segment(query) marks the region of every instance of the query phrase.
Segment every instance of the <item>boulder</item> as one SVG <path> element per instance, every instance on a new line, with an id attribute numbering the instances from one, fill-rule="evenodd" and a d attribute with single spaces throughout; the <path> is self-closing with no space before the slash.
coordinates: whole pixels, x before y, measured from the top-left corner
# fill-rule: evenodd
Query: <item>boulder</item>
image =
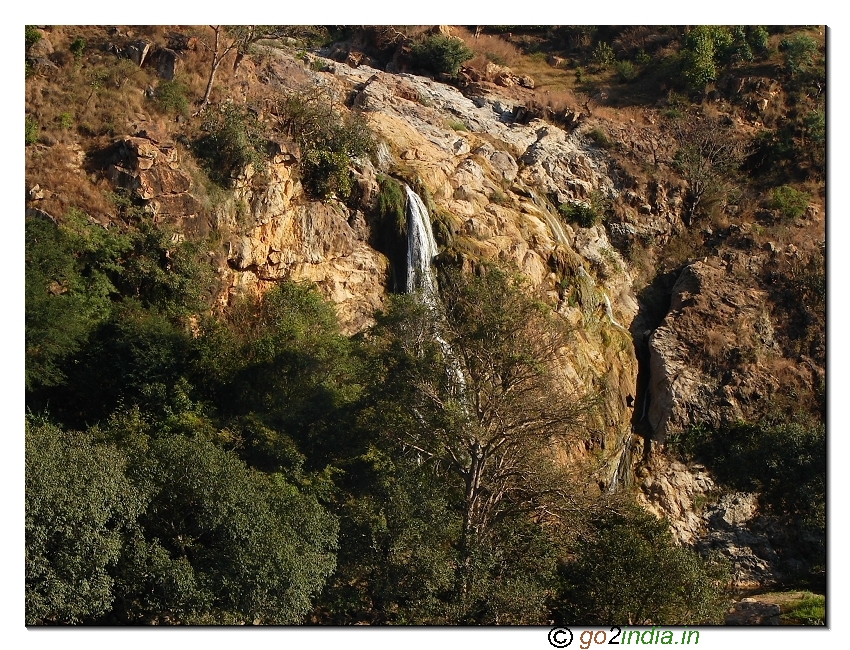
<path id="1" fill-rule="evenodd" d="M 157 58 L 157 74 L 162 78 L 168 81 L 172 81 L 179 67 L 180 59 L 178 54 L 174 49 L 164 48 L 158 51 Z"/>
<path id="2" fill-rule="evenodd" d="M 128 44 L 123 50 L 123 55 L 140 67 L 144 64 L 146 58 L 150 51 L 152 44 L 151 42 L 143 39 Z"/>

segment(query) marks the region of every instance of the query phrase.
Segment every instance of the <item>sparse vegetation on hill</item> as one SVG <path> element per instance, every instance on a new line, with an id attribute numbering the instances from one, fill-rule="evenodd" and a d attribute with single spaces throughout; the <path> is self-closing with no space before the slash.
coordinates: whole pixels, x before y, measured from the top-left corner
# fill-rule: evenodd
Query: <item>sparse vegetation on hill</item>
<path id="1" fill-rule="evenodd" d="M 25 26 L 26 624 L 481 624 L 718 623 L 728 602 L 729 566 L 674 543 L 669 524 L 634 508 L 654 453 L 705 464 L 720 490 L 752 492 L 762 512 L 799 543 L 797 588 L 815 589 L 824 570 L 826 297 L 825 204 L 826 89 L 824 36 L 821 27 L 735 26 L 384 26 L 370 27 L 220 26 L 212 27 Z M 421 197 L 431 220 L 439 294 L 427 301 L 404 295 L 409 228 L 407 185 Z M 687 358 L 659 381 L 647 377 L 666 359 L 663 336 Z M 823 620 L 822 602 L 812 597 L 785 616 L 806 624 Z M 704 389 L 687 404 L 679 381 L 694 377 Z M 663 441 L 655 432 L 678 418 L 686 425 Z"/>

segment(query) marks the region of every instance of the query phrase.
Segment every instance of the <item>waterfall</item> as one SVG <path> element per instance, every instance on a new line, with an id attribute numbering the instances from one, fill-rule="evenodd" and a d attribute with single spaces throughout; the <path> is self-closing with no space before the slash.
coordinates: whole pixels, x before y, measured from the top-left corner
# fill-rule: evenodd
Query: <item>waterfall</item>
<path id="1" fill-rule="evenodd" d="M 437 254 L 437 248 L 433 235 L 430 218 L 427 209 L 422 200 L 409 186 L 405 185 L 407 197 L 407 222 L 408 238 L 407 261 L 407 293 L 418 293 L 425 304 L 434 314 L 435 326 L 434 338 L 440 346 L 444 356 L 448 362 L 447 372 L 453 381 L 458 394 L 462 396 L 466 387 L 466 381 L 459 361 L 448 342 L 438 333 L 439 321 L 442 316 L 436 277 L 433 268 L 433 259 Z"/>
<path id="2" fill-rule="evenodd" d="M 539 208 L 544 219 L 549 227 L 556 242 L 565 245 L 569 245 L 569 241 L 560 219 L 553 215 L 547 202 L 532 191 L 528 189 L 528 193 L 534 204 Z"/>
<path id="3" fill-rule="evenodd" d="M 407 283 L 406 288 L 408 293 L 421 292 L 424 300 L 430 307 L 435 307 L 438 294 L 437 285 L 432 266 L 433 259 L 437 254 L 437 248 L 433 236 L 430 220 L 426 206 L 418 195 L 405 185 L 407 196 L 407 219 L 408 239 L 407 262 Z"/>

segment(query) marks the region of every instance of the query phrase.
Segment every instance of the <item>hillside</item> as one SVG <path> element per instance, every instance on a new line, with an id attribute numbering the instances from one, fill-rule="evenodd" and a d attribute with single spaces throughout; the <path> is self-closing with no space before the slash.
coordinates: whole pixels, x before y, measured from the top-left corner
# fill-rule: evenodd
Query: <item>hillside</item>
<path id="1" fill-rule="evenodd" d="M 823 591 L 825 583 L 825 29 L 816 27 L 107 27 L 26 27 L 27 623 L 479 623 L 719 623 L 736 593 L 788 587 Z M 634 576 L 629 588 L 613 593 L 601 587 L 613 570 Z"/>

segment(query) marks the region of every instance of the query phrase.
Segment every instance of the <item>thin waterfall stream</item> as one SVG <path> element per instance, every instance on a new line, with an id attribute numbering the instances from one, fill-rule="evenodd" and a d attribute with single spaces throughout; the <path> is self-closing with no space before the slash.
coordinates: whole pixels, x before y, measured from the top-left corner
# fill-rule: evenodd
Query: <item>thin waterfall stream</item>
<path id="1" fill-rule="evenodd" d="M 407 259 L 407 280 L 406 289 L 409 294 L 417 293 L 434 315 L 434 338 L 440 346 L 444 356 L 448 362 L 447 372 L 454 383 L 457 395 L 462 396 L 466 388 L 466 380 L 460 363 L 451 346 L 439 333 L 439 323 L 443 317 L 436 278 L 433 267 L 433 260 L 438 253 L 431 226 L 430 217 L 427 208 L 422 200 L 409 186 L 405 185 L 407 197 L 407 224 L 408 236 Z"/>

